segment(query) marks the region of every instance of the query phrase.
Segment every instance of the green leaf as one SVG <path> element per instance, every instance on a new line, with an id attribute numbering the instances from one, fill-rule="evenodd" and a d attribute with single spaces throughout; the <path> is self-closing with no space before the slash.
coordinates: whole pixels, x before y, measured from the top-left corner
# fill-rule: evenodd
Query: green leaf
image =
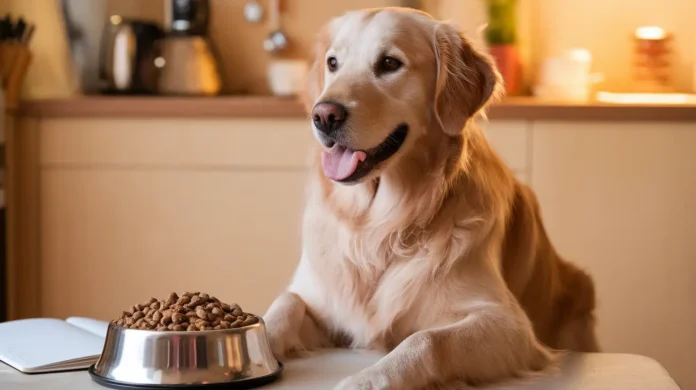
<path id="1" fill-rule="evenodd" d="M 491 45 L 513 44 L 517 42 L 517 0 L 485 0 L 488 17 L 488 24 L 485 35 L 487 42 Z"/>

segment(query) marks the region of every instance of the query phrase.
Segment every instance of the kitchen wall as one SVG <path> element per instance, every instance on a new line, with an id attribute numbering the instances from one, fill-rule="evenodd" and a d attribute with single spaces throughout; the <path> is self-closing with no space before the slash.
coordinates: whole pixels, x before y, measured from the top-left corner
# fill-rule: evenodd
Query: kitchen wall
<path id="1" fill-rule="evenodd" d="M 535 71 L 543 58 L 557 54 L 563 50 L 575 47 L 583 47 L 591 51 L 594 58 L 594 70 L 604 74 L 606 80 L 597 87 L 612 91 L 630 91 L 632 87 L 631 74 L 633 47 L 632 34 L 638 26 L 653 25 L 660 26 L 673 35 L 673 79 L 676 90 L 680 92 L 696 92 L 696 23 L 692 20 L 696 12 L 696 0 L 639 1 L 631 0 L 588 0 L 580 1 L 558 0 L 519 0 L 519 27 L 522 54 L 526 64 L 526 79 L 533 80 L 536 75 Z M 431 10 L 438 18 L 450 19 L 469 30 L 487 21 L 483 5 L 483 0 L 432 0 Z"/>
<path id="2" fill-rule="evenodd" d="M 592 52 L 595 60 L 595 70 L 605 75 L 605 80 L 599 87 L 609 90 L 631 90 L 632 34 L 636 27 L 646 25 L 659 25 L 674 35 L 673 78 L 676 89 L 682 92 L 691 92 L 695 89 L 696 29 L 692 16 L 696 14 L 696 0 L 666 0 L 658 2 L 637 2 L 633 0 L 588 0 L 584 1 L 552 0 L 519 0 L 519 27 L 521 52 L 526 65 L 526 81 L 532 82 L 541 59 L 572 47 L 584 47 Z M 212 37 L 225 65 L 224 76 L 229 91 L 248 90 L 255 93 L 266 93 L 265 70 L 268 57 L 261 47 L 266 32 L 266 26 L 246 24 L 242 16 L 243 1 L 212 0 L 215 12 L 212 22 Z M 311 41 L 319 27 L 329 18 L 350 9 L 399 5 L 399 0 L 335 0 L 330 2 L 313 0 L 285 0 L 286 14 L 284 21 L 295 44 L 290 57 L 305 57 L 310 53 Z M 479 47 L 485 48 L 481 35 L 476 31 L 487 22 L 483 0 L 424 0 L 425 9 L 437 18 L 451 21 L 461 27 L 469 38 Z M 114 12 L 162 18 L 161 0 L 110 0 Z M 261 0 L 266 6 L 269 0 Z"/>
<path id="3" fill-rule="evenodd" d="M 266 69 L 270 56 L 263 50 L 263 42 L 268 32 L 268 27 L 264 24 L 249 24 L 243 17 L 243 7 L 247 1 L 211 0 L 211 6 L 213 10 L 210 29 L 210 36 L 221 62 L 224 66 L 222 72 L 226 92 L 244 92 L 256 94 L 268 94 L 269 90 L 266 81 Z M 307 58 L 311 50 L 311 43 L 319 28 L 330 18 L 351 9 L 399 5 L 399 0 L 344 0 L 334 1 L 298 0 L 282 0 L 284 14 L 282 19 L 283 27 L 288 33 L 292 46 L 284 58 Z M 162 20 L 163 14 L 162 0 L 109 0 L 112 12 L 130 16 L 142 15 L 146 17 Z M 267 12 L 269 0 L 260 0 Z"/>
<path id="4" fill-rule="evenodd" d="M 632 32 L 640 25 L 659 25 L 674 34 L 673 78 L 677 91 L 692 92 L 695 83 L 694 64 L 696 57 L 696 25 L 692 21 L 696 11 L 696 0 L 666 0 L 658 2 L 637 2 L 633 0 L 587 0 L 582 2 L 563 0 L 520 0 L 520 34 L 522 54 L 526 64 L 526 80 L 533 81 L 538 63 L 544 58 L 567 48 L 579 46 L 589 49 L 594 54 L 595 70 L 605 74 L 606 81 L 599 87 L 609 90 L 631 90 Z M 267 31 L 264 24 L 249 25 L 242 17 L 242 10 L 245 0 L 211 0 L 214 11 L 211 23 L 211 37 L 222 61 L 225 92 L 248 92 L 256 94 L 269 93 L 265 78 L 266 67 L 269 57 L 263 50 L 262 43 Z M 69 96 L 72 92 L 69 71 L 64 62 L 66 46 L 62 39 L 60 22 L 55 19 L 58 0 L 1 0 L 0 8 L 19 10 L 40 24 L 32 44 L 36 57 L 25 88 L 25 97 L 44 97 Z M 294 45 L 287 56 L 293 58 L 306 58 L 310 52 L 312 40 L 320 26 L 328 19 L 350 9 L 398 5 L 400 0 L 284 0 L 285 14 L 283 21 Z M 426 10 L 439 18 L 450 20 L 463 28 L 469 37 L 482 46 L 482 41 L 475 31 L 486 21 L 483 0 L 424 0 Z M 136 16 L 163 21 L 163 0 L 109 0 L 111 11 L 126 16 Z M 265 7 L 269 0 L 260 0 Z"/>
<path id="5" fill-rule="evenodd" d="M 535 29 L 532 38 L 539 43 L 539 58 L 574 45 L 586 47 L 595 55 L 596 69 L 604 73 L 608 80 L 605 87 L 610 89 L 631 90 L 632 39 L 631 34 L 639 25 L 658 25 L 674 35 L 673 46 L 673 79 L 677 90 L 683 92 L 696 92 L 695 68 L 696 54 L 696 24 L 693 19 L 696 14 L 696 0 L 686 0 L 636 1 L 632 0 L 589 0 L 579 1 L 557 0 L 536 0 L 539 5 L 536 9 L 539 24 Z"/>

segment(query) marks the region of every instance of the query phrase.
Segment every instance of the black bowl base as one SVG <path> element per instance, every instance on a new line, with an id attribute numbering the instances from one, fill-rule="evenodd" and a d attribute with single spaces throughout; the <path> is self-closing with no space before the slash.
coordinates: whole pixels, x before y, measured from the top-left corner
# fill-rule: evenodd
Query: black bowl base
<path id="1" fill-rule="evenodd" d="M 271 374 L 261 377 L 231 382 L 227 382 L 204 384 L 180 384 L 162 385 L 126 383 L 103 377 L 94 372 L 94 365 L 90 366 L 88 371 L 94 382 L 106 387 L 117 390 L 151 390 L 174 389 L 199 390 L 224 389 L 231 390 L 243 390 L 257 388 L 272 383 L 280 377 L 284 367 L 279 361 L 279 367 L 277 371 Z"/>

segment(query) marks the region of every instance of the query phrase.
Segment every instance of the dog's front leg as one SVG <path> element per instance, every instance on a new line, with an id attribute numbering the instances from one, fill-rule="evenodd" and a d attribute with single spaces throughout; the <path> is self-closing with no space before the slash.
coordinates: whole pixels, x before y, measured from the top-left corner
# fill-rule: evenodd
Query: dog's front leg
<path id="1" fill-rule="evenodd" d="M 379 389 L 423 389 L 454 382 L 465 383 L 485 383 L 507 378 L 526 371 L 536 371 L 544 368 L 552 361 L 553 355 L 536 340 L 528 320 L 518 307 L 502 309 L 485 309 L 468 314 L 460 321 L 443 327 L 419 331 L 408 337 L 392 351 L 374 365 L 341 382 L 336 388 L 341 390 L 354 389 L 374 390 Z"/>
<path id="2" fill-rule="evenodd" d="M 277 297 L 263 317 L 266 327 L 272 350 L 277 359 L 295 357 L 316 349 L 331 346 L 328 338 L 308 314 L 306 304 L 299 295 L 291 292 L 285 292 Z"/>

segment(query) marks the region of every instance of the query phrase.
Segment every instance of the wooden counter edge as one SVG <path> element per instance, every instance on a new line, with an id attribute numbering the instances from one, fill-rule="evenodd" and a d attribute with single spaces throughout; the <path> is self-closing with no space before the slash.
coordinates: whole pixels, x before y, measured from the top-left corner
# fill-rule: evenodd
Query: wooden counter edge
<path id="1" fill-rule="evenodd" d="M 67 99 L 34 100 L 22 102 L 18 114 L 22 116 L 48 118 L 110 117 L 149 118 L 171 117 L 178 118 L 302 118 L 307 116 L 301 103 L 297 99 L 259 96 L 249 96 L 201 97 L 126 97 L 89 96 Z M 568 121 L 639 121 L 682 122 L 696 121 L 696 104 L 668 105 L 641 104 L 636 105 L 593 103 L 582 104 L 545 102 L 532 98 L 509 98 L 491 106 L 488 113 L 489 119 Z"/>
<path id="2" fill-rule="evenodd" d="M 23 116 L 33 116 L 45 118 L 74 117 L 162 117 L 211 118 L 215 117 L 232 118 L 238 117 L 261 118 L 290 118 L 306 116 L 303 107 L 296 99 L 258 96 L 204 97 L 131 97 L 88 96 L 79 98 L 38 100 L 24 101 L 20 107 L 19 114 Z"/>

